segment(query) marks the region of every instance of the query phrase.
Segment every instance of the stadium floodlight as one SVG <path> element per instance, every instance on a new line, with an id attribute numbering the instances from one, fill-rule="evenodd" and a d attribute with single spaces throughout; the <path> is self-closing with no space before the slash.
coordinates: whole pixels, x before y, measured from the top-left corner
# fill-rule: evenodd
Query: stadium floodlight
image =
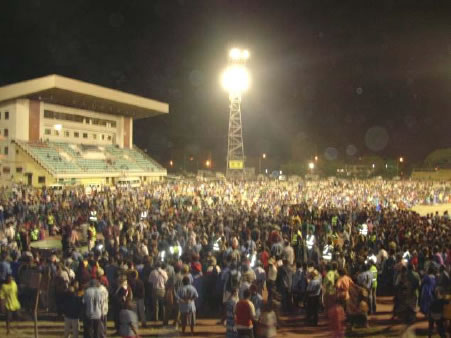
<path id="1" fill-rule="evenodd" d="M 312 162 L 311 162 L 308 164 L 309 168 L 309 169 L 313 170 L 315 168 L 315 164 Z"/>
<path id="2" fill-rule="evenodd" d="M 247 50 L 242 50 L 238 48 L 232 48 L 229 52 L 229 58 L 233 61 L 245 61 L 249 59 L 250 55 L 249 51 Z"/>
<path id="3" fill-rule="evenodd" d="M 222 77 L 222 85 L 225 90 L 231 95 L 235 96 L 235 95 L 239 96 L 249 88 L 250 82 L 249 74 L 246 68 L 242 65 L 231 65 L 223 72 Z"/>

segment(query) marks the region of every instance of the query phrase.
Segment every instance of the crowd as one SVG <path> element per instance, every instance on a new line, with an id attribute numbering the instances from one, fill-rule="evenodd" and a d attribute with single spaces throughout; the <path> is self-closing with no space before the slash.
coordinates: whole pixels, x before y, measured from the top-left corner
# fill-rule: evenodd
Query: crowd
<path id="1" fill-rule="evenodd" d="M 78 337 L 81 321 L 84 337 L 106 337 L 106 321 L 113 320 L 118 336 L 138 337 L 140 328 L 152 321 L 194 332 L 197 315 L 215 317 L 225 326 L 227 337 L 275 337 L 280 313 L 305 312 L 306 325 L 317 325 L 319 311 L 324 312 L 335 335 L 340 338 L 344 333 L 344 324 L 368 326 L 368 315 L 377 312 L 376 299 L 378 295 L 394 295 L 393 317 L 408 323 L 415 321 L 417 308 L 428 317 L 431 332 L 435 324 L 440 335 L 444 337 L 449 311 L 451 252 L 451 221 L 447 212 L 443 215 L 433 214 L 422 217 L 408 209 L 415 204 L 451 203 L 451 185 L 426 182 L 362 180 L 323 180 L 295 182 L 206 182 L 184 181 L 169 183 L 156 183 L 136 189 L 105 189 L 86 194 L 82 188 L 71 188 L 58 192 L 21 186 L 0 191 L 0 240 L 1 244 L 0 281 L 0 299 L 6 314 L 7 331 L 17 313 L 32 313 L 38 298 L 41 310 L 54 311 L 65 320 L 65 337 Z M 61 238 L 61 249 L 38 249 L 33 243 L 50 238 Z"/>

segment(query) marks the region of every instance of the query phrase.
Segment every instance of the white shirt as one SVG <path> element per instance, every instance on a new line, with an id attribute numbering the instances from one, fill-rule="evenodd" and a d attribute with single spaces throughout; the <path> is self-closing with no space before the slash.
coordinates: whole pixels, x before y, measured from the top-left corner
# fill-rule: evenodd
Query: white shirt
<path id="1" fill-rule="evenodd" d="M 168 279 L 168 276 L 165 270 L 159 268 L 154 270 L 153 270 L 149 276 L 149 282 L 152 283 L 154 289 L 165 289 L 165 285 Z"/>

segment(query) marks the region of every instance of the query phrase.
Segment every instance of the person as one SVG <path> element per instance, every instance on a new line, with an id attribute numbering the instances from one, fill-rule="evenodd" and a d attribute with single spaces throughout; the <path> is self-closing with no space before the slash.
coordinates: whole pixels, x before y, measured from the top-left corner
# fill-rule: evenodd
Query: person
<path id="1" fill-rule="evenodd" d="M 194 330 L 196 318 L 196 310 L 195 301 L 199 296 L 197 290 L 190 283 L 189 277 L 185 276 L 182 281 L 184 286 L 177 291 L 176 296 L 179 305 L 179 309 L 181 316 L 182 333 L 185 334 L 186 326 L 189 324 L 192 336 L 194 334 Z"/>
<path id="2" fill-rule="evenodd" d="M 131 287 L 134 299 L 136 303 L 138 316 L 141 321 L 142 327 L 146 327 L 146 321 L 145 306 L 144 302 L 145 298 L 145 289 L 144 284 L 142 280 L 138 278 L 138 271 L 134 270 L 130 272 L 128 281 Z"/>
<path id="3" fill-rule="evenodd" d="M 326 316 L 330 307 L 334 304 L 336 297 L 336 290 L 335 286 L 337 281 L 339 277 L 337 270 L 337 262 L 332 262 L 327 264 L 327 272 L 323 282 L 324 288 L 324 304 Z"/>
<path id="4" fill-rule="evenodd" d="M 428 316 L 428 320 L 429 324 L 428 329 L 428 337 L 431 338 L 433 330 L 435 324 L 437 327 L 437 331 L 440 337 L 442 338 L 446 337 L 444 321 L 444 316 L 443 312 L 444 310 L 444 306 L 450 303 L 443 297 L 441 288 L 436 288 L 435 293 L 435 299 L 431 303 Z"/>
<path id="5" fill-rule="evenodd" d="M 133 305 L 131 300 L 127 300 L 125 304 L 125 308 L 120 311 L 119 319 L 120 323 L 119 330 L 119 335 L 124 338 L 139 337 L 138 328 L 138 318 L 137 314 L 133 310 Z"/>
<path id="6" fill-rule="evenodd" d="M 275 289 L 276 285 L 276 281 L 278 273 L 275 259 L 272 256 L 268 261 L 268 271 L 266 284 L 267 288 L 268 296 L 268 302 L 270 302 L 271 303 Z"/>
<path id="7" fill-rule="evenodd" d="M 369 304 L 370 310 L 370 314 L 376 314 L 376 309 L 377 299 L 376 301 L 377 284 L 378 272 L 375 261 L 371 259 L 370 262 L 370 266 L 369 271 L 371 272 L 372 278 L 372 283 L 370 291 L 369 300 L 370 306 Z"/>
<path id="8" fill-rule="evenodd" d="M 344 327 L 345 313 L 342 304 L 338 303 L 333 298 L 328 309 L 327 313 L 329 328 L 333 334 L 333 338 L 344 338 Z"/>
<path id="9" fill-rule="evenodd" d="M 308 322 L 314 326 L 318 326 L 318 315 L 320 303 L 321 283 L 321 279 L 318 271 L 316 269 L 312 271 L 312 278 L 309 282 L 307 286 L 306 318 L 307 322 Z"/>
<path id="10" fill-rule="evenodd" d="M 338 270 L 339 276 L 340 276 L 336 283 L 337 297 L 337 301 L 340 301 L 343 305 L 343 306 L 346 312 L 347 308 L 347 302 L 348 304 L 350 298 L 350 294 L 349 292 L 350 288 L 354 283 L 352 279 L 348 276 L 346 274 L 346 270 L 343 268 L 339 267 Z"/>
<path id="11" fill-rule="evenodd" d="M 98 280 L 92 279 L 89 284 L 88 288 L 86 289 L 82 300 L 84 305 L 85 316 L 84 329 L 84 333 L 85 337 L 92 338 L 99 338 L 104 336 L 104 332 L 102 322 L 103 302 L 104 300 L 100 288 L 100 284 Z"/>
<path id="12" fill-rule="evenodd" d="M 292 284 L 293 276 L 293 272 L 289 263 L 287 259 L 283 259 L 283 265 L 278 271 L 276 282 L 277 288 L 280 293 L 282 297 L 282 310 L 286 313 L 291 312 Z"/>
<path id="13" fill-rule="evenodd" d="M 430 304 L 434 298 L 434 294 L 436 285 L 435 272 L 435 268 L 431 265 L 428 270 L 428 274 L 423 277 L 421 284 L 420 307 L 422 313 L 427 316 L 429 313 Z"/>
<path id="14" fill-rule="evenodd" d="M 263 298 L 257 291 L 257 286 L 254 284 L 250 285 L 251 297 L 250 299 L 254 306 L 256 315 L 255 314 L 256 321 L 258 321 L 261 314 L 262 309 L 263 305 Z"/>
<path id="15" fill-rule="evenodd" d="M 82 302 L 81 297 L 78 296 L 78 282 L 74 282 L 69 288 L 64 295 L 63 300 L 64 327 L 64 338 L 68 338 L 70 335 L 73 338 L 78 338 L 79 330 L 79 319 L 81 314 L 82 306 Z"/>
<path id="16" fill-rule="evenodd" d="M 165 270 L 161 268 L 160 262 L 156 262 L 154 270 L 150 273 L 149 277 L 149 281 L 152 285 L 152 290 L 153 312 L 155 317 L 155 321 L 158 321 L 161 317 L 161 320 L 165 320 L 165 285 L 168 280 L 168 276 Z"/>
<path id="17" fill-rule="evenodd" d="M 1 287 L 0 292 L 0 297 L 2 308 L 6 309 L 6 326 L 7 334 L 11 333 L 10 332 L 10 327 L 13 317 L 17 317 L 17 312 L 20 308 L 20 304 L 17 296 L 18 294 L 18 290 L 17 285 L 13 278 L 11 274 L 8 274 L 5 281 Z"/>
<path id="18" fill-rule="evenodd" d="M 263 307 L 262 312 L 259 319 L 257 327 L 257 336 L 264 338 L 272 338 L 277 337 L 277 316 L 272 308 L 271 304 L 267 303 Z"/>
<path id="19" fill-rule="evenodd" d="M 235 308 L 238 301 L 239 300 L 238 295 L 238 289 L 236 288 L 231 291 L 231 295 L 225 305 L 226 330 L 226 337 L 229 338 L 236 338 L 238 335 L 236 328 L 235 317 Z"/>
<path id="20" fill-rule="evenodd" d="M 238 336 L 240 338 L 254 338 L 253 329 L 253 322 L 255 319 L 255 310 L 254 306 L 250 300 L 251 293 L 249 289 L 246 289 L 243 294 L 243 299 L 239 300 L 235 308 L 235 319 Z"/>
<path id="21" fill-rule="evenodd" d="M 7 259 L 8 255 L 8 252 L 7 251 L 3 251 L 1 254 L 0 271 L 0 286 L 4 283 L 5 283 L 8 277 L 8 275 L 12 274 L 11 264 L 10 263 Z"/>

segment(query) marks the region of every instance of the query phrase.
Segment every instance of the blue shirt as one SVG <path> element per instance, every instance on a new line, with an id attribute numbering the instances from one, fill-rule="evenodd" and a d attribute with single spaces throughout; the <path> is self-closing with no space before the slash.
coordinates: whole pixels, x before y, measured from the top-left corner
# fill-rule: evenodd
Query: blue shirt
<path id="1" fill-rule="evenodd" d="M 0 263 L 0 281 L 6 281 L 8 274 L 12 274 L 12 270 L 9 262 L 7 261 L 3 261 L 1 262 Z"/>
<path id="2" fill-rule="evenodd" d="M 179 309 L 181 313 L 194 312 L 196 312 L 195 301 L 198 297 L 198 293 L 196 289 L 191 285 L 185 285 L 179 289 L 176 294 L 179 304 Z"/>
<path id="3" fill-rule="evenodd" d="M 263 299 L 261 295 L 257 293 L 253 295 L 252 294 L 251 299 L 250 299 L 253 304 L 255 309 L 256 319 L 258 320 L 260 316 L 262 307 L 263 307 Z"/>

